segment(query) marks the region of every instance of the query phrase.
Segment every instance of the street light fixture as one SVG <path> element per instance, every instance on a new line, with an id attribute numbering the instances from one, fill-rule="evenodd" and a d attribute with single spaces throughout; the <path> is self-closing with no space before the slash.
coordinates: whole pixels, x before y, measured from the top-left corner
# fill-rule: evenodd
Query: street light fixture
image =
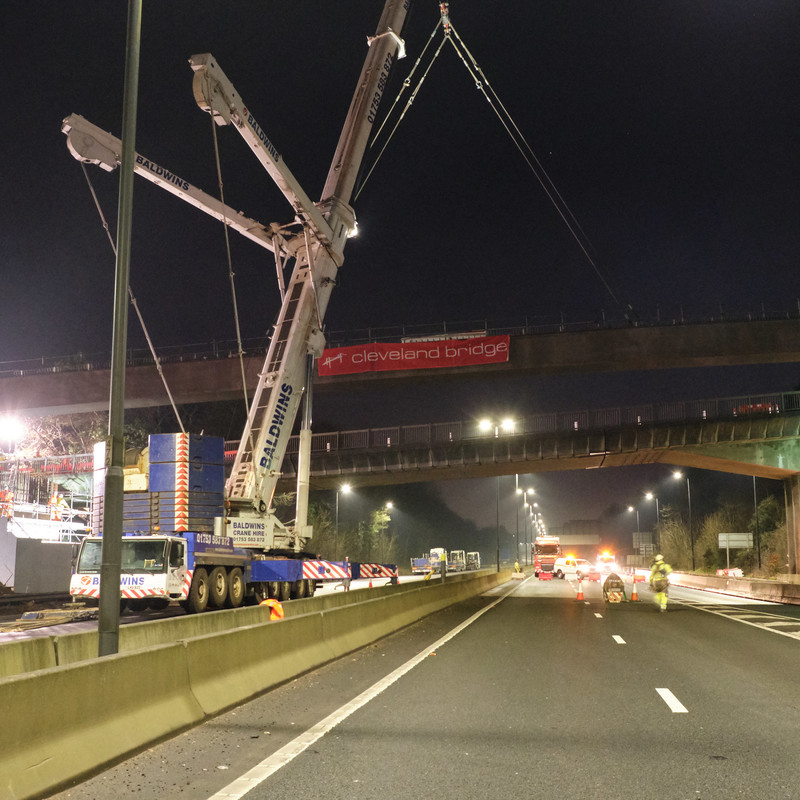
<path id="1" fill-rule="evenodd" d="M 12 453 L 16 450 L 16 444 L 25 436 L 26 428 L 22 420 L 17 417 L 10 415 L 0 418 L 0 444 L 5 443 L 9 444 L 9 452 Z"/>
<path id="2" fill-rule="evenodd" d="M 496 439 L 499 435 L 501 430 L 505 433 L 513 433 L 515 426 L 514 420 L 510 418 L 505 418 L 499 422 L 486 418 L 484 418 L 479 421 L 479 430 L 485 433 L 493 432 Z"/>
<path id="3" fill-rule="evenodd" d="M 640 526 L 639 513 L 638 508 L 633 508 L 635 506 L 629 505 L 627 509 L 628 512 L 635 512 L 636 516 L 637 532 L 640 532 Z"/>

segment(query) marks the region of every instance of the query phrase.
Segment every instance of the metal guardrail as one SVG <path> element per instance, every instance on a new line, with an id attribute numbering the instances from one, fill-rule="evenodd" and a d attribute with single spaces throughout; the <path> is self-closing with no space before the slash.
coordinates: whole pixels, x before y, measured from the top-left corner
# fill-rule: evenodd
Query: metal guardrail
<path id="1" fill-rule="evenodd" d="M 653 423 L 685 423 L 747 418 L 759 419 L 784 413 L 800 413 L 800 391 L 658 404 L 643 404 L 625 407 L 527 415 L 516 420 L 513 432 L 499 434 L 504 439 L 526 435 L 553 435 L 649 425 Z M 481 431 L 477 420 L 373 428 L 312 434 L 311 451 L 317 453 L 363 450 L 410 445 L 424 445 L 451 444 L 491 438 L 496 434 Z M 225 443 L 226 458 L 233 458 L 238 447 L 238 440 Z M 286 449 L 289 454 L 297 454 L 299 447 L 299 437 L 292 436 Z"/>
<path id="2" fill-rule="evenodd" d="M 471 320 L 422 324 L 405 324 L 372 327 L 347 331 L 326 331 L 328 347 L 346 346 L 374 342 L 386 342 L 461 335 L 478 332 L 482 335 L 534 335 L 645 327 L 670 327 L 693 324 L 768 321 L 800 318 L 800 299 L 791 310 L 734 311 L 718 307 L 713 313 L 688 316 L 680 306 L 671 313 L 658 311 L 655 317 L 648 319 L 610 318 L 602 311 L 592 320 L 569 321 L 564 314 L 557 318 L 534 317 L 505 322 L 501 320 Z M 66 372 L 110 369 L 110 353 L 94 352 L 0 362 L 0 378 Z M 239 354 L 236 340 L 209 341 L 160 348 L 158 356 L 162 363 L 233 358 Z M 145 366 L 154 364 L 150 350 L 143 348 L 128 349 L 126 360 L 127 366 Z M 269 342 L 267 336 L 243 340 L 243 350 L 249 355 L 265 355 Z"/>

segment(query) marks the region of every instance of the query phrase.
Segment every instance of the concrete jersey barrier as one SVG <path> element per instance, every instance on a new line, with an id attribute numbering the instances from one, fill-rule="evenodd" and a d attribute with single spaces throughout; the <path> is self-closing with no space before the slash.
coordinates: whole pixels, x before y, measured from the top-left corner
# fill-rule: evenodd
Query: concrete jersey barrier
<path id="1" fill-rule="evenodd" d="M 250 614 L 240 617 L 251 624 L 204 632 L 173 643 L 149 644 L 135 651 L 48 668 L 0 680 L 0 701 L 5 725 L 0 726 L 0 800 L 25 800 L 58 790 L 120 758 L 253 697 L 304 672 L 361 647 L 434 612 L 487 591 L 510 579 L 510 572 L 485 572 L 442 583 L 409 584 L 407 590 L 367 590 L 367 597 L 324 599 L 319 608 L 271 623 Z M 200 623 L 215 628 L 216 622 Z"/>

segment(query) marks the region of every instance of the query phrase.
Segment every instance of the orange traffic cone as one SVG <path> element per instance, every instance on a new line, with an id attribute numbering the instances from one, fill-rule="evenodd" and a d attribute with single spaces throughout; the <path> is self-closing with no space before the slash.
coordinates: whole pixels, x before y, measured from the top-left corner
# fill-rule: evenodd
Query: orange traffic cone
<path id="1" fill-rule="evenodd" d="M 580 578 L 578 582 L 578 587 L 576 599 L 579 600 L 584 600 L 584 596 L 582 586 L 582 581 Z"/>
<path id="2" fill-rule="evenodd" d="M 372 588 L 373 587 L 372 580 L 370 577 L 368 588 Z"/>
<path id="3" fill-rule="evenodd" d="M 633 580 L 631 597 L 631 601 L 639 601 L 636 586 L 637 577 L 635 571 L 633 575 Z"/>

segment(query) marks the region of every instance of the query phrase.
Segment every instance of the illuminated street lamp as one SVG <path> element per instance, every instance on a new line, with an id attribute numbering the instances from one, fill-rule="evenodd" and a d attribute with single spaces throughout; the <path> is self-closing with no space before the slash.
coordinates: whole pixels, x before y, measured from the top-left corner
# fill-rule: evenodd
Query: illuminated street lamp
<path id="1" fill-rule="evenodd" d="M 636 528 L 637 532 L 640 532 L 640 524 L 639 513 L 638 508 L 633 508 L 635 506 L 629 505 L 627 509 L 628 512 L 635 512 L 636 516 L 636 523 L 637 527 Z"/>
<path id="2" fill-rule="evenodd" d="M 4 443 L 8 445 L 8 452 L 13 453 L 16 449 L 16 445 L 24 436 L 26 432 L 26 427 L 22 420 L 17 417 L 10 415 L 0 418 L 0 445 Z"/>
<path id="3" fill-rule="evenodd" d="M 499 437 L 500 431 L 508 434 L 513 433 L 515 426 L 514 420 L 510 418 L 505 418 L 499 422 L 486 418 L 479 420 L 479 430 L 485 433 L 494 432 L 494 436 L 495 438 Z"/>
<path id="4" fill-rule="evenodd" d="M 695 571 L 695 561 L 694 544 L 692 518 L 690 483 L 688 475 L 686 477 L 686 483 L 688 507 L 688 525 L 690 538 L 692 565 L 692 570 Z M 683 473 L 680 471 L 675 471 L 672 476 L 678 480 L 684 477 Z"/>

